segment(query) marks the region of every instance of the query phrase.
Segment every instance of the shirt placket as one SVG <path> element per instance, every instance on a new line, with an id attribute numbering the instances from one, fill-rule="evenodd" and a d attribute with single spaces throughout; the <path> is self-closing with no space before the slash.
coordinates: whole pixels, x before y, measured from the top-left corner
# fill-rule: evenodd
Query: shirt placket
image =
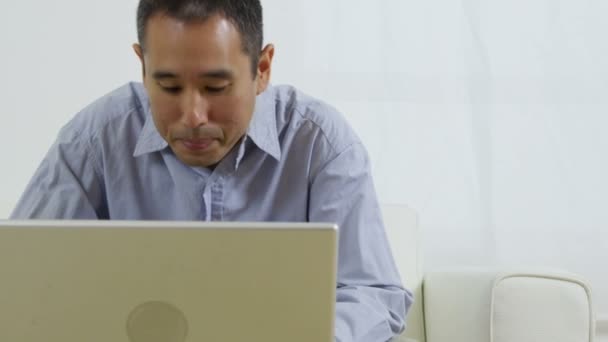
<path id="1" fill-rule="evenodd" d="M 224 183 L 224 177 L 211 177 L 215 179 L 210 179 L 203 191 L 202 202 L 202 216 L 205 221 L 223 221 L 223 213 Z"/>
<path id="2" fill-rule="evenodd" d="M 219 177 L 217 181 L 212 184 L 210 194 L 211 192 L 211 221 L 223 221 L 223 213 L 224 205 L 223 201 L 224 189 L 224 181 L 223 177 Z"/>

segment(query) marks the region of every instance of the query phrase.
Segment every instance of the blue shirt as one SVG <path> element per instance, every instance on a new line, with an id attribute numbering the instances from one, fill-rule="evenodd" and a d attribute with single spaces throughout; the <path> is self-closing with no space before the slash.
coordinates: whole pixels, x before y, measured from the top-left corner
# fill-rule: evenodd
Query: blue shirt
<path id="1" fill-rule="evenodd" d="M 288 86 L 270 87 L 257 97 L 255 109 L 247 133 L 236 146 L 213 170 L 188 166 L 180 162 L 156 129 L 151 116 L 147 94 L 140 83 L 130 83 L 101 98 L 83 110 L 63 128 L 30 182 L 10 218 L 164 220 L 336 222 L 339 226 L 339 239 L 336 316 L 336 341 L 384 342 L 403 330 L 406 311 L 412 303 L 412 294 L 402 287 L 386 237 L 372 180 L 367 152 L 344 118 L 333 108 Z"/>

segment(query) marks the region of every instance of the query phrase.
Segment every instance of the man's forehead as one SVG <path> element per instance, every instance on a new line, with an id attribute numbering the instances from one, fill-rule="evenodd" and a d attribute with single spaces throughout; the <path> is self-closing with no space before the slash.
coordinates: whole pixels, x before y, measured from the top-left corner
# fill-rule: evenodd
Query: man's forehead
<path id="1" fill-rule="evenodd" d="M 153 41 L 158 36 L 162 36 L 164 42 L 168 37 L 174 40 L 188 36 L 196 37 L 203 40 L 208 39 L 219 39 L 240 42 L 241 37 L 239 32 L 232 22 L 220 14 L 216 14 L 204 19 L 193 19 L 185 20 L 174 17 L 164 13 L 157 13 L 149 18 L 146 28 L 146 43 L 150 44 L 150 37 Z"/>

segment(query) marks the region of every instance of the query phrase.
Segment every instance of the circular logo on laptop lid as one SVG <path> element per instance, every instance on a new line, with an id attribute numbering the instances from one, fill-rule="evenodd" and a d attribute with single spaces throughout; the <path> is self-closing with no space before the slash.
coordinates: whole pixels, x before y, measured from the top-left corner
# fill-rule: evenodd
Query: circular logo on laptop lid
<path id="1" fill-rule="evenodd" d="M 182 311 L 173 305 L 160 301 L 151 301 L 142 304 L 133 309 L 129 315 L 127 321 L 127 332 L 130 342 L 185 342 L 188 331 L 188 326 L 186 318 Z"/>

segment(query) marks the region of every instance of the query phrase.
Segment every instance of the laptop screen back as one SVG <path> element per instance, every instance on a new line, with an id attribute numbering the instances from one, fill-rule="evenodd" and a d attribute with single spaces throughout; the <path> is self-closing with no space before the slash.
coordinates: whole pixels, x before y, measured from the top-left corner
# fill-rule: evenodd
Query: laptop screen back
<path id="1" fill-rule="evenodd" d="M 5 221 L 0 223 L 0 340 L 28 342 L 110 341 L 115 342 L 284 341 L 333 341 L 333 329 L 336 277 L 336 226 L 328 224 L 252 223 L 135 222 L 123 221 Z"/>

